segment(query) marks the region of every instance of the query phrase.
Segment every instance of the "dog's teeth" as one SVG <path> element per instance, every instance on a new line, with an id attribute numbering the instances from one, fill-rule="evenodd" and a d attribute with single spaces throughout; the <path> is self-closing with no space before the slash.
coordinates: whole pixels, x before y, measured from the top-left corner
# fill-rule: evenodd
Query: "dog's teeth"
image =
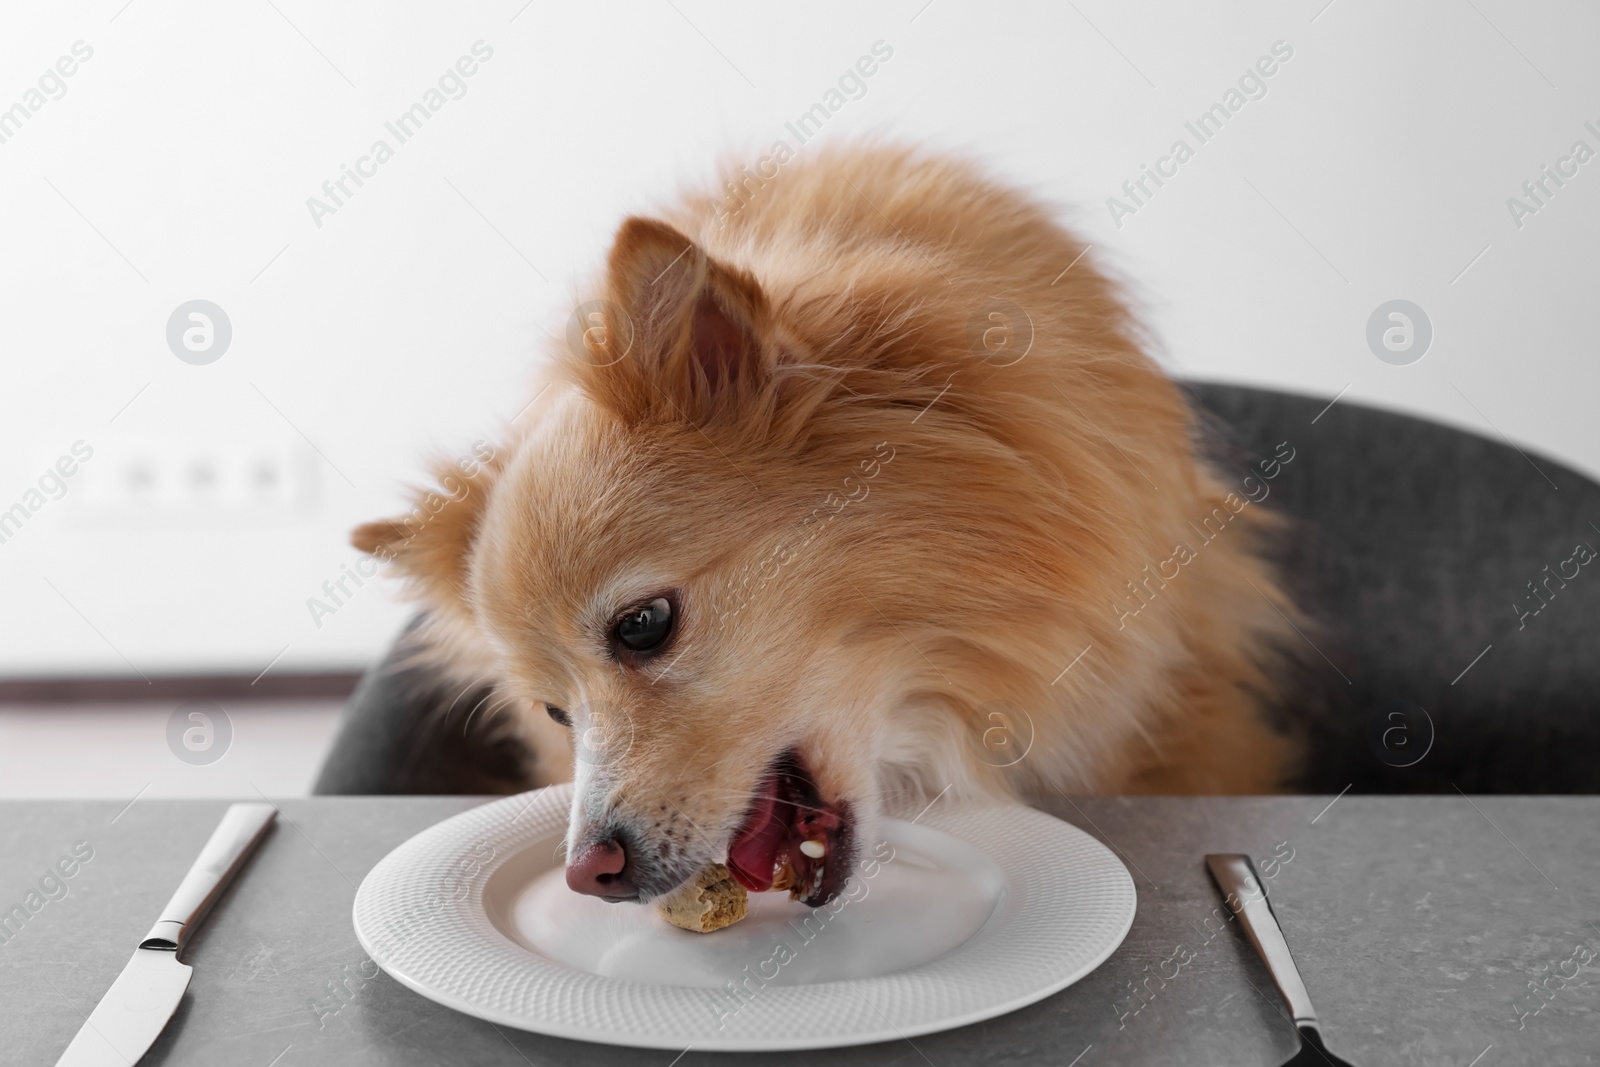
<path id="1" fill-rule="evenodd" d="M 822 839 L 804 840 L 799 846 L 800 851 L 809 858 L 820 859 L 826 854 L 826 845 Z"/>

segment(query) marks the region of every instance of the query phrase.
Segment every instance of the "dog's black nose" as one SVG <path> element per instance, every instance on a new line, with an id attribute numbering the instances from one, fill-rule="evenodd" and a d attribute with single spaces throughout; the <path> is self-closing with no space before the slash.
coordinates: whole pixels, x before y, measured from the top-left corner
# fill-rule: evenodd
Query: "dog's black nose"
<path id="1" fill-rule="evenodd" d="M 608 836 L 592 843 L 567 862 L 566 879 L 569 888 L 577 892 L 600 897 L 611 902 L 637 899 L 638 887 L 632 880 L 626 847 L 619 841 Z"/>

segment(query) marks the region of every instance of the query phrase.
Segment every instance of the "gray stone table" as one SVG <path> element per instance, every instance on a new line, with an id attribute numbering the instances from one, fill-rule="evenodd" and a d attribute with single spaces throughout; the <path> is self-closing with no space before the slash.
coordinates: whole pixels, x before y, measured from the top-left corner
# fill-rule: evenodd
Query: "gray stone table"
<path id="1" fill-rule="evenodd" d="M 1138 915 L 1124 944 L 1099 970 L 1075 985 L 1024 1010 L 950 1032 L 845 1050 L 772 1055 L 688 1053 L 677 1067 L 709 1063 L 856 1064 L 1271 1065 L 1287 1057 L 1294 1043 L 1264 971 L 1220 905 L 1200 858 L 1208 851 L 1243 851 L 1262 861 L 1277 855 L 1268 888 L 1334 1049 L 1360 1067 L 1390 1064 L 1552 1067 L 1600 1063 L 1600 798 L 1351 797 L 1333 798 L 1052 798 L 1040 806 L 1098 836 L 1124 856 L 1139 889 Z M 322 798 L 283 802 L 280 824 L 195 939 L 187 957 L 196 970 L 188 993 L 145 1064 L 245 1067 L 621 1063 L 668 1067 L 673 1054 L 586 1044 L 504 1029 L 436 1005 L 379 973 L 354 938 L 349 913 L 357 884 L 382 855 L 423 828 L 479 802 L 468 798 Z M 51 1065 L 158 913 L 220 816 L 223 802 L 145 800 L 132 803 L 0 802 L 0 909 L 22 904 L 28 921 L 0 931 L 0 1064 Z"/>

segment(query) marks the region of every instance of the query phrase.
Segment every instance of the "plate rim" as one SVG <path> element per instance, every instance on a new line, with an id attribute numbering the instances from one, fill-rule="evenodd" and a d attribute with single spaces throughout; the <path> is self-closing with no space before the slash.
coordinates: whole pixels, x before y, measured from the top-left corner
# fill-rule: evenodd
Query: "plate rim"
<path id="1" fill-rule="evenodd" d="M 878 1012 L 884 1023 L 869 1030 L 833 1031 L 813 1038 L 785 1034 L 769 1038 L 752 1035 L 706 1034 L 689 1041 L 643 1029 L 621 1031 L 503 1008 L 446 987 L 450 982 L 420 977 L 386 952 L 384 943 L 363 926 L 363 910 L 370 905 L 375 886 L 397 875 L 408 855 L 447 842 L 467 820 L 494 818 L 497 824 L 478 837 L 509 838 L 514 843 L 539 835 L 536 819 L 525 831 L 510 828 L 538 803 L 565 811 L 570 803 L 572 783 L 563 783 L 489 801 L 433 824 L 392 848 L 364 875 L 350 909 L 357 942 L 386 974 L 417 994 L 461 1013 L 519 1030 L 602 1045 L 684 1051 L 687 1047 L 708 1051 L 798 1051 L 857 1046 L 914 1037 L 955 1029 L 1004 1015 L 1046 998 L 1094 973 L 1123 943 L 1137 914 L 1138 890 L 1124 862 L 1103 841 L 1072 823 L 1025 804 L 977 803 L 924 812 L 914 824 L 943 832 L 987 854 L 1008 879 L 1008 893 L 1014 876 L 983 842 L 947 825 L 955 820 L 1037 818 L 1098 856 L 1109 882 L 1117 882 L 1128 900 L 1114 936 L 1082 961 L 1046 982 L 965 1011 L 898 1025 Z M 498 869 L 524 850 L 515 846 L 503 856 L 494 856 L 474 875 L 465 897 L 455 903 L 457 911 L 472 910 L 503 940 L 525 954 L 531 951 L 496 927 L 483 902 L 483 890 Z M 773 987 L 790 991 L 840 985 L 871 986 L 957 956 L 994 922 L 993 914 L 973 935 L 941 956 L 904 971 L 866 978 Z M 590 974 L 541 956 L 547 966 L 617 986 L 661 986 Z M 508 826 L 502 816 L 516 807 L 522 810 Z M 464 832 L 461 847 L 464 851 L 472 835 Z M 1031 901 L 1023 901 L 1018 908 L 1025 913 Z"/>

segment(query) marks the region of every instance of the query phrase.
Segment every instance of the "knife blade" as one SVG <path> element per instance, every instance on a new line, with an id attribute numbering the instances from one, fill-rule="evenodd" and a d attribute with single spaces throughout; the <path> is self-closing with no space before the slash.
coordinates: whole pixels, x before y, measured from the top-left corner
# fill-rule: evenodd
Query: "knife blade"
<path id="1" fill-rule="evenodd" d="M 271 804 L 245 803 L 231 805 L 161 915 L 57 1062 L 57 1067 L 131 1067 L 148 1051 L 177 1008 L 190 981 L 193 968 L 177 959 L 181 950 L 274 820 L 277 811 Z"/>

